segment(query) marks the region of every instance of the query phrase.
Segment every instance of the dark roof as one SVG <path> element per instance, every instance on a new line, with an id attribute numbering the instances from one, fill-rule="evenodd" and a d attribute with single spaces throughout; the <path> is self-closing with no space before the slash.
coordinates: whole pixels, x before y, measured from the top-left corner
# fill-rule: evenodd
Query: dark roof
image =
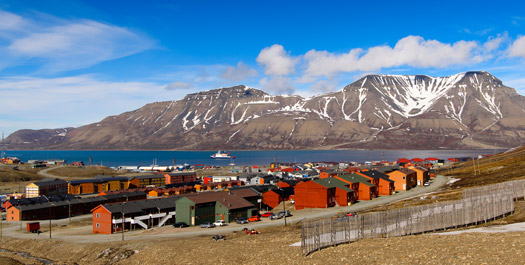
<path id="1" fill-rule="evenodd" d="M 101 196 L 107 199 L 123 198 L 128 197 L 141 196 L 145 196 L 146 194 L 145 192 L 141 191 L 133 191 L 135 192 L 131 192 L 115 193 L 109 194 Z"/>
<path id="2" fill-rule="evenodd" d="M 229 209 L 233 209 L 248 208 L 254 207 L 254 205 L 239 195 L 237 195 L 232 192 L 221 191 L 219 192 L 204 192 L 193 195 L 188 195 L 187 198 L 197 204 L 213 202 L 218 202 L 220 203 Z"/>
<path id="3" fill-rule="evenodd" d="M 133 178 L 140 179 L 148 179 L 161 178 L 165 178 L 165 176 L 161 174 L 157 174 L 159 175 L 154 175 L 138 176 L 128 178 L 130 179 L 135 179 Z"/>
<path id="4" fill-rule="evenodd" d="M 286 183 L 293 187 L 294 186 L 301 181 L 293 179 L 281 179 L 280 182 Z"/>
<path id="5" fill-rule="evenodd" d="M 37 197 L 29 198 L 15 199 L 11 199 L 7 201 L 12 205 L 16 206 L 17 205 L 24 205 L 40 203 L 48 202 L 50 200 L 45 196 L 41 196 Z"/>
<path id="6" fill-rule="evenodd" d="M 264 184 L 262 185 L 254 185 L 238 186 L 230 187 L 227 189 L 231 191 L 238 190 L 247 189 L 251 189 L 260 194 L 261 194 L 269 190 L 276 188 L 276 186 L 271 184 Z"/>
<path id="7" fill-rule="evenodd" d="M 386 180 L 390 182 L 392 182 L 394 181 L 390 180 L 388 175 L 381 172 L 374 170 L 370 170 L 372 171 L 364 171 L 360 173 L 368 176 L 374 179 L 382 179 Z"/>
<path id="8" fill-rule="evenodd" d="M 277 189 L 271 190 L 272 191 L 280 196 L 287 196 L 294 195 L 294 188 L 292 187 L 287 187 L 280 189 L 281 188 Z"/>
<path id="9" fill-rule="evenodd" d="M 334 178 L 326 178 L 322 179 L 319 179 L 313 180 L 314 182 L 319 184 L 325 187 L 330 188 L 339 188 L 345 191 L 349 192 L 353 192 L 353 190 L 348 187 L 345 186 L 348 185 L 348 184 L 338 179 Z"/>
<path id="10" fill-rule="evenodd" d="M 60 179 L 46 179 L 36 182 L 32 183 L 38 186 L 42 186 L 57 185 L 62 185 L 67 184 L 67 181 Z"/>
<path id="11" fill-rule="evenodd" d="M 260 193 L 256 191 L 252 188 L 247 188 L 249 189 L 243 189 L 231 190 L 230 192 L 234 194 L 235 195 L 240 196 L 244 198 L 258 196 L 260 196 Z"/>
<path id="12" fill-rule="evenodd" d="M 368 179 L 360 175 L 356 174 L 346 174 L 338 176 L 352 183 L 358 183 L 356 182 L 362 183 L 366 185 L 371 187 L 375 187 L 375 185 L 371 184 Z"/>
<path id="13" fill-rule="evenodd" d="M 401 169 L 396 170 L 400 172 L 401 172 L 408 175 L 409 174 L 413 174 L 417 172 L 410 169 L 405 168 L 401 168 Z"/>
<path id="14" fill-rule="evenodd" d="M 385 166 L 381 167 L 376 169 L 376 170 L 383 173 L 387 172 L 391 172 L 399 169 L 399 166 Z"/>

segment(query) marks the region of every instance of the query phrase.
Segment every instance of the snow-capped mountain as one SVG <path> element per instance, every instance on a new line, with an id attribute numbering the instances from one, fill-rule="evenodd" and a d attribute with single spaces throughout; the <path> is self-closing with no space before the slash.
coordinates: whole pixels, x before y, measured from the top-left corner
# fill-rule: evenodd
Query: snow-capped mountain
<path id="1" fill-rule="evenodd" d="M 5 140 L 10 148 L 111 149 L 286 149 L 377 148 L 419 148 L 423 149 L 512 147 L 525 144 L 525 98 L 487 72 L 468 72 L 445 77 L 389 75 L 369 75 L 345 87 L 339 91 L 306 99 L 299 96 L 274 96 L 260 90 L 244 86 L 216 89 L 187 95 L 183 100 L 151 103 L 137 110 L 106 118 L 97 123 L 57 133 L 52 142 L 30 134 L 26 130 L 13 133 Z"/>

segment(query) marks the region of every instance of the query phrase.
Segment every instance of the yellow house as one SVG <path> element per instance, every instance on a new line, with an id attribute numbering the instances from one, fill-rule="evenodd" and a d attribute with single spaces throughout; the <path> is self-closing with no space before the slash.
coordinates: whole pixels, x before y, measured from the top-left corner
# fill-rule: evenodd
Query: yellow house
<path id="1" fill-rule="evenodd" d="M 31 184 L 26 185 L 25 190 L 25 194 L 27 199 L 28 198 L 39 197 L 39 187 L 35 184 L 33 183 L 29 183 Z"/>

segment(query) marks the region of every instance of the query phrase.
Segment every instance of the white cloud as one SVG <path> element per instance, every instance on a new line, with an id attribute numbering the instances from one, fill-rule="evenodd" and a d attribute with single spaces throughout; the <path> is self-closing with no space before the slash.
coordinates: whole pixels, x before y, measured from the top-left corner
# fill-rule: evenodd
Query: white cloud
<path id="1" fill-rule="evenodd" d="M 245 65 L 242 61 L 237 64 L 237 67 L 229 66 L 227 68 L 222 74 L 221 77 L 225 79 L 237 82 L 245 79 L 250 77 L 257 76 L 258 74 L 256 70 L 246 65 Z"/>
<path id="2" fill-rule="evenodd" d="M 306 74 L 313 76 L 325 76 L 329 77 L 341 72 L 369 71 L 373 71 L 385 68 L 407 65 L 407 66 L 429 68 L 441 68 L 452 65 L 463 64 L 477 62 L 483 60 L 474 52 L 480 47 L 475 41 L 461 41 L 451 44 L 443 43 L 436 40 L 425 40 L 419 36 L 408 36 L 398 41 L 394 47 L 384 46 L 378 46 L 369 48 L 366 52 L 361 49 L 352 49 L 348 53 L 336 54 L 325 51 L 321 51 L 311 50 L 305 54 L 304 59 L 307 63 Z"/>
<path id="3" fill-rule="evenodd" d="M 508 51 L 510 57 L 518 57 L 525 58 L 525 36 L 519 36 L 516 41 L 513 42 Z"/>
<path id="4" fill-rule="evenodd" d="M 290 78 L 281 76 L 275 76 L 270 78 L 266 77 L 260 80 L 260 84 L 266 92 L 270 92 L 271 94 L 284 95 L 282 94 L 289 95 L 290 95 L 294 93 L 295 89 Z"/>
<path id="5" fill-rule="evenodd" d="M 180 82 L 174 82 L 169 84 L 164 88 L 167 90 L 174 90 L 185 89 L 189 89 L 193 87 L 193 85 L 189 83 L 178 81 Z"/>
<path id="6" fill-rule="evenodd" d="M 0 61 L 9 62 L 2 65 L 3 68 L 30 62 L 37 65 L 41 71 L 53 73 L 90 67 L 98 63 L 132 55 L 154 47 L 154 41 L 146 37 L 125 28 L 89 20 L 72 21 L 56 20 L 50 25 L 49 21 L 42 21 L 23 18 L 11 13 L 1 11 L 3 15 L 8 15 L 0 19 L 0 23 L 5 20 L 9 26 L 0 26 L 0 40 L 4 39 L 0 45 Z"/>
<path id="7" fill-rule="evenodd" d="M 10 116 L 4 115 L 1 120 L 11 120 L 10 124 L 17 127 L 9 128 L 9 124 L 0 121 L 3 129 L 12 131 L 23 128 L 48 128 L 78 126 L 100 120 L 110 115 L 115 115 L 138 108 L 145 104 L 157 101 L 174 100 L 184 96 L 164 90 L 164 86 L 155 83 L 137 82 L 111 82 L 98 80 L 93 76 L 83 75 L 60 78 L 48 78 L 17 77 L 0 79 L 0 106 L 8 112 Z M 39 121 L 48 121 L 50 125 L 44 126 Z M 16 117 L 16 122 L 8 117 Z"/>
<path id="8" fill-rule="evenodd" d="M 5 31 L 20 30 L 24 23 L 22 17 L 15 14 L 14 14 L 0 10 L 0 35 L 2 31 Z"/>
<path id="9" fill-rule="evenodd" d="M 282 45 L 276 44 L 265 48 L 261 51 L 256 59 L 257 62 L 265 67 L 265 74 L 270 75 L 286 75 L 291 74 L 295 72 L 295 66 L 298 61 L 298 58 L 294 58 L 288 54 L 284 49 Z"/>
<path id="10" fill-rule="evenodd" d="M 498 34 L 497 37 L 490 37 L 487 42 L 484 43 L 483 46 L 486 52 L 490 52 L 495 50 L 499 48 L 504 42 L 508 41 L 508 33 L 504 32 L 506 33 L 500 34 Z"/>

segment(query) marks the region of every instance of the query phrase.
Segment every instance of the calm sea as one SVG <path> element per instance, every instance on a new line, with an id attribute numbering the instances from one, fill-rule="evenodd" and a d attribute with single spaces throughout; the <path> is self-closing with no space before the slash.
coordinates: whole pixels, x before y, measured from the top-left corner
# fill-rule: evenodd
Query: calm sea
<path id="1" fill-rule="evenodd" d="M 307 162 L 359 162 L 384 160 L 393 161 L 402 158 L 422 158 L 433 157 L 441 159 L 446 159 L 452 157 L 475 157 L 482 154 L 494 154 L 495 150 L 372 150 L 303 150 L 299 151 L 230 151 L 236 158 L 233 162 L 237 165 L 268 165 L 276 159 L 280 162 L 298 163 Z M 231 160 L 214 160 L 209 157 L 215 152 L 207 151 L 17 151 L 5 151 L 5 156 L 14 156 L 25 162 L 32 160 L 62 159 L 68 162 L 81 161 L 88 164 L 91 158 L 92 163 L 111 167 L 126 166 L 150 166 L 156 161 L 156 165 L 173 165 L 173 160 L 177 164 L 187 163 L 191 165 L 198 164 L 214 165 L 221 166 L 231 164 Z"/>

